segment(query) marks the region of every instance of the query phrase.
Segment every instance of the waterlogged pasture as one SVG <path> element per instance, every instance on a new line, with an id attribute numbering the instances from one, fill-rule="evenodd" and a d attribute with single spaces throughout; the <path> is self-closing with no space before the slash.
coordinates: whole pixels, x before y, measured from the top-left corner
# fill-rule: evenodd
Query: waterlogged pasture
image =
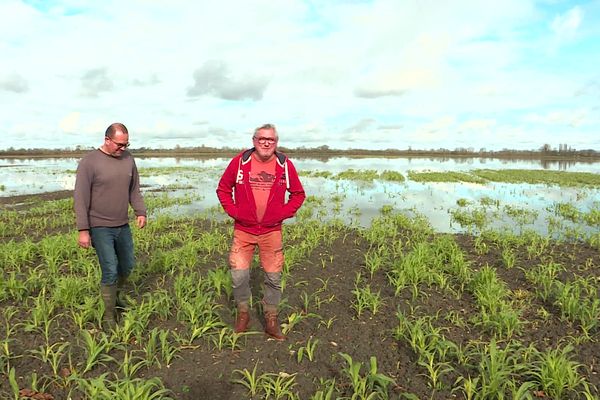
<path id="1" fill-rule="evenodd" d="M 455 222 L 455 213 L 463 211 L 459 204 L 467 206 L 469 212 L 485 213 L 486 217 L 495 228 L 515 231 L 523 226 L 543 234 L 550 234 L 548 220 L 554 217 L 556 207 L 564 203 L 576 203 L 578 208 L 584 212 L 596 209 L 600 193 L 600 163 L 559 162 L 542 164 L 538 162 L 479 159 L 414 159 L 392 158 L 334 158 L 329 160 L 299 159 L 294 161 L 301 175 L 307 193 L 333 199 L 324 205 L 330 209 L 323 216 L 330 215 L 334 208 L 342 208 L 347 212 L 342 216 L 348 224 L 352 215 L 356 215 L 358 223 L 366 228 L 384 205 L 409 213 L 416 211 L 426 216 L 434 231 L 448 233 L 465 232 L 464 228 Z M 150 158 L 137 160 L 144 188 L 148 192 L 165 192 L 172 196 L 192 197 L 186 205 L 162 211 L 191 217 L 199 211 L 219 205 L 214 191 L 219 177 L 229 161 L 225 158 L 201 159 Z M 72 190 L 77 159 L 0 160 L 0 197 L 65 190 Z M 514 216 L 524 209 L 529 210 L 527 219 L 518 214 L 519 224 L 514 224 Z"/>
<path id="2" fill-rule="evenodd" d="M 283 305 L 279 317 L 288 340 L 282 343 L 265 340 L 260 313 L 261 281 L 257 266 L 253 269 L 253 310 L 250 333 L 234 334 L 231 327 L 235 314 L 226 262 L 232 227 L 218 206 L 198 207 L 205 200 L 188 188 L 200 182 L 214 190 L 220 166 L 206 166 L 201 172 L 189 165 L 176 170 L 141 168 L 150 218 L 147 228 L 134 231 L 138 261 L 127 297 L 134 305 L 122 315 L 117 330 L 105 332 L 100 325 L 102 309 L 98 288 L 100 273 L 94 253 L 76 247 L 71 198 L 39 199 L 38 195 L 5 201 L 0 212 L 0 398 L 111 399 L 450 399 L 599 399 L 600 252 L 600 218 L 595 181 L 571 188 L 536 182 L 517 194 L 532 199 L 554 193 L 544 220 L 525 202 L 502 201 L 497 183 L 433 182 L 403 173 L 404 181 L 384 169 L 331 172 L 327 177 L 309 176 L 324 173 L 306 167 L 304 180 L 317 187 L 332 185 L 335 191 L 314 190 L 295 219 L 286 225 Z M 430 198 L 456 193 L 451 207 L 442 210 L 460 233 L 450 234 L 437 230 L 421 211 L 428 206 L 406 208 L 403 204 L 419 189 Z M 373 196 L 373 209 L 366 218 L 359 206 L 347 206 L 360 196 Z M 472 191 L 472 185 L 486 186 L 486 195 Z M 498 229 L 496 219 L 500 220 L 512 229 Z M 403 188 L 393 195 L 387 184 Z M 391 203 L 394 196 L 402 200 L 399 207 Z M 502 190 L 518 190 L 510 183 Z"/>

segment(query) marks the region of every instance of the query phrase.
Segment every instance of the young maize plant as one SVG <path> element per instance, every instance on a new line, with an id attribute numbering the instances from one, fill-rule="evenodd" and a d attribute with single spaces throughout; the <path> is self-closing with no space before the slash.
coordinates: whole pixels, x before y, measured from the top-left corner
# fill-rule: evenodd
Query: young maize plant
<path id="1" fill-rule="evenodd" d="M 37 350 L 29 350 L 33 357 L 38 359 L 44 363 L 49 364 L 52 370 L 54 378 L 58 378 L 59 374 L 60 366 L 70 346 L 69 342 L 60 343 L 58 342 L 51 345 L 50 344 L 40 346 Z"/>
<path id="2" fill-rule="evenodd" d="M 141 369 L 150 366 L 150 362 L 145 358 L 132 355 L 133 351 L 126 350 L 123 356 L 123 360 L 119 364 L 119 370 L 124 378 L 124 379 L 128 380 L 132 380 L 137 372 Z"/>
<path id="3" fill-rule="evenodd" d="M 373 279 L 374 274 L 389 262 L 388 257 L 388 252 L 386 247 L 380 246 L 378 247 L 367 251 L 364 256 L 365 264 L 365 268 L 369 274 L 371 279 Z"/>
<path id="4" fill-rule="evenodd" d="M 596 329 L 600 323 L 600 300 L 597 296 L 597 290 L 594 278 L 590 279 L 578 278 L 575 280 L 564 284 L 561 282 L 556 282 L 555 303 L 560 309 L 563 316 L 571 322 L 579 323 L 585 337 L 589 337 L 590 333 Z"/>
<path id="5" fill-rule="evenodd" d="M 530 225 L 534 223 L 538 217 L 539 213 L 536 211 L 522 208 L 510 205 L 504 205 L 504 213 L 515 221 L 519 232 L 522 232 L 524 225 Z"/>
<path id="6" fill-rule="evenodd" d="M 320 380 L 319 388 L 310 398 L 310 400 L 334 400 L 338 398 L 333 396 L 337 394 L 336 387 L 336 383 L 335 379 L 329 379 L 325 380 L 321 377 Z"/>
<path id="7" fill-rule="evenodd" d="M 259 376 L 257 374 L 258 360 L 251 372 L 246 369 L 241 370 L 237 369 L 233 371 L 234 374 L 238 374 L 240 377 L 236 379 L 232 379 L 232 382 L 243 386 L 247 389 L 249 397 L 254 398 L 259 392 L 260 384 L 262 379 L 264 379 L 263 375 Z"/>
<path id="8" fill-rule="evenodd" d="M 302 312 L 293 312 L 287 316 L 284 322 L 281 323 L 282 331 L 283 334 L 286 335 L 291 332 L 292 332 L 295 326 L 305 319 L 310 317 L 319 318 L 319 316 L 315 314 L 311 313 L 306 314 Z"/>
<path id="9" fill-rule="evenodd" d="M 197 250 L 202 253 L 206 252 L 208 255 L 217 254 L 224 254 L 227 250 L 229 245 L 229 241 L 228 236 L 221 232 L 217 231 L 209 231 L 207 232 L 202 232 L 200 236 L 197 240 L 199 246 Z"/>
<path id="10" fill-rule="evenodd" d="M 522 323 L 519 318 L 521 310 L 513 308 L 513 303 L 509 301 L 510 293 L 506 285 L 503 281 L 499 280 L 494 269 L 488 266 L 484 266 L 479 272 L 475 274 L 469 290 L 473 293 L 480 308 L 480 314 L 473 319 L 475 323 L 492 332 L 498 335 L 510 338 L 515 333 L 520 331 L 522 327 Z"/>
<path id="11" fill-rule="evenodd" d="M 550 243 L 550 238 L 546 236 L 542 236 L 535 231 L 527 230 L 522 235 L 526 241 L 526 248 L 528 259 L 538 258 L 542 256 L 547 250 Z"/>
<path id="12" fill-rule="evenodd" d="M 83 304 L 76 305 L 75 307 L 70 309 L 71 318 L 80 331 L 89 327 L 88 324 L 94 324 L 98 327 L 101 323 L 104 308 L 100 306 L 101 300 L 97 296 L 94 296 L 83 299 Z"/>
<path id="13" fill-rule="evenodd" d="M 64 237 L 54 236 L 47 236 L 38 243 L 38 253 L 44 261 L 47 269 L 51 275 L 58 275 L 58 267 L 69 258 L 65 250 L 65 245 L 69 240 Z"/>
<path id="14" fill-rule="evenodd" d="M 316 347 L 319 342 L 319 339 L 316 339 L 311 336 L 307 341 L 305 346 L 300 346 L 296 352 L 297 363 L 301 363 L 305 355 L 308 360 L 312 362 L 314 361 Z"/>
<path id="15" fill-rule="evenodd" d="M 373 219 L 369 228 L 359 231 L 360 235 L 367 240 L 368 244 L 371 246 L 385 245 L 386 242 L 395 242 L 398 235 L 398 230 L 394 223 L 394 215 L 384 215 L 384 216 Z"/>
<path id="16" fill-rule="evenodd" d="M 123 400 L 173 400 L 168 396 L 171 392 L 167 389 L 159 378 L 144 379 L 138 378 L 121 380 L 110 378 L 108 373 L 104 373 L 98 377 L 86 379 L 80 378 L 76 380 L 80 392 L 83 394 L 84 398 L 98 400 L 112 400 L 116 399 Z"/>
<path id="17" fill-rule="evenodd" d="M 457 297 L 461 295 L 467 285 L 471 282 L 473 274 L 469 261 L 465 260 L 465 255 L 451 235 L 443 235 L 435 238 L 431 245 L 432 251 L 435 256 L 433 264 L 441 271 L 449 275 L 449 279 L 455 284 L 449 287 L 457 288 L 456 293 Z M 439 282 L 444 280 L 438 277 Z"/>
<path id="18" fill-rule="evenodd" d="M 477 395 L 478 391 L 479 378 L 473 378 L 470 376 L 465 377 L 460 375 L 456 380 L 454 384 L 453 393 L 457 392 L 461 392 L 464 396 L 464 400 L 471 400 L 480 399 Z"/>
<path id="19" fill-rule="evenodd" d="M 166 367 L 170 367 L 175 358 L 181 357 L 177 354 L 181 349 L 177 347 L 169 340 L 170 333 L 171 334 L 169 330 L 159 330 L 160 354 L 161 359 L 164 363 Z"/>
<path id="20" fill-rule="evenodd" d="M 8 272 L 8 276 L 5 275 L 5 279 L 3 283 L 3 290 L 4 294 L 3 297 L 12 298 L 20 302 L 21 302 L 31 294 L 29 290 L 23 281 L 15 271 Z"/>
<path id="21" fill-rule="evenodd" d="M 283 286 L 295 284 L 282 304 L 287 311 L 282 327 L 286 334 L 293 332 L 306 317 L 316 317 L 315 324 L 305 324 L 323 334 L 344 316 L 324 318 L 314 313 L 335 300 L 337 287 L 331 287 L 328 280 L 310 277 L 299 283 L 294 275 L 309 266 L 327 271 L 339 267 L 337 244 L 355 245 L 360 269 L 352 291 L 352 310 L 360 319 L 368 312 L 381 314 L 383 291 L 372 281 L 384 274 L 398 297 L 410 289 L 417 304 L 434 299 L 430 294 L 454 295 L 461 308 L 446 307 L 437 314 L 427 307 L 398 312 L 398 322 L 392 336 L 414 352 L 417 372 L 406 386 L 416 383 L 420 394 L 399 393 L 394 381 L 379 371 L 374 356 L 366 366 L 340 352 L 341 375 L 314 378 L 312 389 L 303 386 L 308 375 L 264 372 L 238 370 L 233 373 L 234 382 L 247 390 L 247 398 L 288 399 L 310 398 L 316 400 L 334 399 L 441 398 L 446 394 L 467 399 L 530 399 L 535 396 L 560 399 L 597 399 L 598 389 L 584 379 L 593 369 L 578 363 L 579 347 L 545 344 L 543 353 L 510 340 L 521 328 L 529 335 L 531 325 L 557 324 L 558 317 L 576 326 L 579 336 L 569 339 L 574 346 L 591 346 L 600 321 L 595 254 L 569 252 L 567 245 L 586 244 L 600 250 L 600 210 L 598 201 L 588 210 L 579 210 L 579 204 L 556 204 L 555 215 L 547 219 L 549 235 L 536 232 L 539 213 L 484 197 L 479 200 L 460 199 L 451 218 L 477 237 L 457 242 L 459 236 L 434 233 L 429 223 L 414 211 L 395 212 L 394 205 L 382 205 L 379 216 L 365 229 L 359 223 L 360 210 L 357 206 L 342 214 L 352 196 L 365 194 L 367 186 L 346 180 L 401 179 L 396 172 L 353 171 L 336 175 L 339 192 L 330 198 L 309 196 L 294 223 L 287 226 Z M 153 368 L 172 365 L 186 347 L 209 352 L 239 351 L 253 333 L 236 334 L 223 323 L 219 307 L 232 298 L 230 275 L 222 263 L 229 249 L 232 223 L 220 224 L 225 212 L 214 206 L 200 219 L 167 215 L 192 197 L 149 196 L 148 204 L 153 221 L 144 230 L 132 229 L 138 262 L 130 281 L 135 287 L 129 295 L 134 304 L 121 313 L 118 327 L 107 335 L 96 330 L 102 318 L 103 306 L 96 289 L 101 276 L 94 253 L 77 248 L 77 233 L 72 230 L 72 201 L 42 202 L 23 212 L 0 211 L 0 308 L 7 328 L 0 331 L 0 373 L 7 383 L 0 387 L 0 397 L 20 399 L 23 386 L 41 392 L 48 388 L 61 391 L 65 398 L 114 399 L 167 399 L 172 395 L 159 379 L 143 380 L 142 375 L 154 374 Z M 521 286 L 510 291 L 492 268 L 472 269 L 470 259 L 479 259 L 472 251 L 494 259 L 495 267 L 515 268 L 525 256 L 539 264 L 523 271 L 543 303 L 523 315 L 540 310 L 534 324 L 521 321 L 520 306 L 529 298 Z M 309 336 L 306 341 L 288 346 L 293 364 L 314 373 L 323 352 L 331 351 L 320 336 Z M 501 214 L 514 232 L 486 229 L 492 216 Z M 402 196 L 397 187 L 383 186 L 383 195 L 394 202 Z M 452 182 L 476 178 L 475 174 L 446 175 Z M 465 341 L 458 345 L 444 337 L 463 332 Z M 480 314 L 468 321 L 475 299 Z M 319 279 L 322 287 L 310 293 L 314 279 Z M 578 200 L 597 195 L 592 191 L 578 195 Z M 65 333 L 64 325 L 77 331 L 74 344 L 72 332 Z M 314 172 L 312 176 L 331 176 L 331 172 Z M 33 373 L 27 364 L 41 367 Z M 103 366 L 113 372 L 100 375 Z M 23 348 L 34 337 L 30 350 Z M 432 393 L 422 393 L 426 384 Z M 179 191 L 180 184 L 168 186 Z M 173 374 L 163 368 L 161 375 Z M 473 321 L 484 329 L 473 328 Z"/>
<path id="22" fill-rule="evenodd" d="M 559 216 L 564 219 L 574 223 L 577 223 L 581 221 L 584 214 L 576 208 L 576 206 L 570 203 L 562 203 L 558 202 L 560 203 L 555 203 L 552 210 L 556 216 Z"/>
<path id="23" fill-rule="evenodd" d="M 424 241 L 415 243 L 409 252 L 393 261 L 390 269 L 387 274 L 389 282 L 395 287 L 395 294 L 399 295 L 402 290 L 406 287 L 410 287 L 412 291 L 413 300 L 416 300 L 419 294 L 419 287 L 422 283 L 428 286 L 436 285 L 444 289 L 448 284 L 448 280 L 443 270 L 443 264 L 435 254 L 436 246 Z"/>
<path id="24" fill-rule="evenodd" d="M 536 295 L 546 302 L 555 296 L 554 292 L 557 288 L 557 277 L 560 272 L 566 269 L 560 264 L 552 262 L 549 262 L 544 264 L 540 264 L 535 268 L 525 271 L 525 275 L 528 281 L 536 285 Z"/>
<path id="25" fill-rule="evenodd" d="M 147 321 L 137 319 L 137 312 L 134 310 L 129 310 L 126 312 L 121 314 L 121 319 L 119 324 L 113 329 L 112 337 L 115 341 L 119 341 L 123 343 L 128 343 L 135 339 L 139 340 L 145 329 Z"/>
<path id="26" fill-rule="evenodd" d="M 308 313 L 310 308 L 311 308 L 310 305 L 312 296 L 310 296 L 303 290 L 300 296 L 302 303 L 302 310 L 304 313 Z"/>
<path id="27" fill-rule="evenodd" d="M 7 374 L 11 369 L 11 360 L 19 358 L 20 356 L 14 354 L 11 349 L 11 344 L 15 340 L 8 337 L 1 340 L 0 343 L 0 372 L 3 374 Z"/>
<path id="28" fill-rule="evenodd" d="M 217 333 L 210 336 L 210 340 L 214 345 L 217 350 L 221 351 L 225 349 L 228 349 L 232 351 L 238 350 L 242 348 L 242 344 L 241 344 L 239 339 L 253 333 L 249 332 L 238 333 L 234 332 L 232 328 L 228 326 L 224 326 L 226 327 L 221 328 Z"/>
<path id="29" fill-rule="evenodd" d="M 116 360 L 107 353 L 118 345 L 110 340 L 105 333 L 100 332 L 98 341 L 90 332 L 84 330 L 80 332 L 81 336 L 83 337 L 85 358 L 83 368 L 80 373 L 82 376 L 93 369 L 97 365 L 104 365 L 105 362 L 113 362 Z"/>
<path id="30" fill-rule="evenodd" d="M 487 212 L 487 210 L 484 206 L 483 208 L 477 208 L 470 211 L 461 209 L 451 210 L 450 209 L 451 223 L 456 223 L 467 231 L 468 234 L 474 235 L 484 230 L 487 224 L 490 219 Z"/>
<path id="31" fill-rule="evenodd" d="M 379 310 L 384 304 L 383 300 L 381 298 L 380 291 L 372 292 L 370 285 L 366 285 L 366 287 L 361 287 L 355 286 L 355 289 L 351 291 L 354 294 L 355 298 L 352 303 L 352 307 L 356 312 L 358 318 L 360 318 L 362 314 L 365 310 L 369 310 L 373 316 L 376 315 Z"/>
<path id="32" fill-rule="evenodd" d="M 173 298 L 166 289 L 158 289 L 150 293 L 143 294 L 142 302 L 140 306 L 143 310 L 143 314 L 149 315 L 147 317 L 157 316 L 160 320 L 165 321 L 172 315 L 172 309 L 175 303 Z"/>
<path id="33" fill-rule="evenodd" d="M 477 382 L 480 384 L 475 398 L 482 399 L 489 399 L 506 398 L 509 392 L 515 387 L 519 387 L 516 382 L 530 369 L 529 365 L 523 361 L 523 354 L 524 350 L 521 345 L 515 342 L 510 342 L 503 348 L 499 347 L 495 339 L 492 339 L 489 344 L 485 344 L 482 346 L 475 347 L 469 356 L 472 364 L 476 366 L 475 370 Z"/>
<path id="34" fill-rule="evenodd" d="M 208 271 L 207 277 L 211 283 L 216 293 L 216 297 L 220 297 L 224 291 L 224 293 L 229 300 L 232 296 L 231 276 L 228 268 L 222 268 L 213 269 Z"/>
<path id="35" fill-rule="evenodd" d="M 455 371 L 448 362 L 437 362 L 435 359 L 435 354 L 430 353 L 425 355 L 426 359 L 425 361 L 419 360 L 418 364 L 426 369 L 427 373 L 422 375 L 428 377 L 430 386 L 433 391 L 440 390 L 443 388 L 443 384 L 441 378 L 449 372 Z"/>
<path id="36" fill-rule="evenodd" d="M 391 384 L 396 386 L 395 380 L 383 374 L 378 372 L 376 357 L 371 357 L 369 363 L 369 369 L 364 376 L 361 373 L 362 363 L 354 361 L 351 356 L 345 353 L 338 353 L 346 362 L 346 366 L 341 370 L 349 380 L 352 390 L 351 399 L 364 399 L 379 398 L 388 399 L 388 388 Z"/>
<path id="37" fill-rule="evenodd" d="M 489 250 L 489 246 L 487 242 L 485 240 L 483 236 L 480 235 L 475 238 L 474 244 L 475 248 L 477 254 L 482 255 L 488 254 Z"/>
<path id="38" fill-rule="evenodd" d="M 8 375 L 9 384 L 12 390 L 13 398 L 15 400 L 20 400 L 21 397 L 20 394 L 19 386 L 16 377 L 16 373 L 14 368 L 10 368 Z"/>
<path id="39" fill-rule="evenodd" d="M 56 302 L 46 298 L 46 289 L 44 286 L 33 301 L 33 306 L 30 311 L 30 318 L 24 322 L 23 328 L 27 332 L 32 332 L 42 328 L 45 325 L 47 325 L 48 321 L 54 319 L 51 317 L 54 312 L 56 306 Z"/>
<path id="40" fill-rule="evenodd" d="M 319 328 L 322 326 L 326 328 L 324 329 L 330 329 L 333 325 L 334 321 L 335 323 L 336 317 L 334 316 L 327 319 L 324 319 L 322 316 L 318 326 Z"/>
<path id="41" fill-rule="evenodd" d="M 288 374 L 284 372 L 264 374 L 260 382 L 260 388 L 263 393 L 263 398 L 268 399 L 277 399 L 300 400 L 297 393 L 293 392 L 293 388 L 297 385 L 295 378 L 296 374 Z"/>
<path id="42" fill-rule="evenodd" d="M 144 355 L 143 359 L 147 362 L 147 366 L 150 367 L 156 365 L 160 366 L 159 354 L 159 333 L 160 333 L 158 328 L 154 328 L 140 339 L 140 344 Z"/>
<path id="43" fill-rule="evenodd" d="M 516 257 L 512 249 L 508 248 L 504 248 L 506 249 L 503 249 L 501 255 L 503 263 L 503 265 L 508 269 L 512 269 L 515 265 Z"/>
<path id="44" fill-rule="evenodd" d="M 554 399 L 575 398 L 578 396 L 580 389 L 590 391 L 586 381 L 578 372 L 583 366 L 571 360 L 571 355 L 573 348 L 570 344 L 561 348 L 549 349 L 546 351 L 538 354 L 538 359 L 534 364 L 534 369 L 532 374 L 537 384 L 549 397 Z"/>
<path id="45" fill-rule="evenodd" d="M 394 330 L 394 338 L 398 340 L 403 340 L 409 344 L 411 348 L 417 355 L 420 362 L 426 362 L 433 355 L 442 362 L 448 362 L 451 356 L 460 361 L 461 357 L 461 352 L 458 346 L 444 337 L 442 333 L 445 328 L 439 327 L 434 327 L 432 323 L 435 317 L 429 316 L 424 316 L 416 318 L 408 318 L 402 311 L 398 311 L 397 315 L 399 323 Z"/>

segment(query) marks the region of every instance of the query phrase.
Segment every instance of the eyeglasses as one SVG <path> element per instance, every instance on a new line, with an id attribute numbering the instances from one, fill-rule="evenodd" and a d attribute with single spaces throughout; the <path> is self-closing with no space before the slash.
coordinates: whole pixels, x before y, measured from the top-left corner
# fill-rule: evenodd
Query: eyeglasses
<path id="1" fill-rule="evenodd" d="M 111 138 L 107 136 L 107 140 L 108 139 L 119 148 L 126 148 L 130 146 L 130 144 L 129 142 L 125 143 L 120 143 L 116 142 Z"/>
<path id="2" fill-rule="evenodd" d="M 254 136 L 253 138 L 258 141 L 259 144 L 264 144 L 268 143 L 272 145 L 273 144 L 278 140 L 275 138 L 258 137 Z"/>

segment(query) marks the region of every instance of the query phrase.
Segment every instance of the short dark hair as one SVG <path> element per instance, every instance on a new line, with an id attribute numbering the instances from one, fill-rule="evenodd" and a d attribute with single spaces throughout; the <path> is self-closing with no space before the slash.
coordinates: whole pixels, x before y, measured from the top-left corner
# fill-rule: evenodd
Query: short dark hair
<path id="1" fill-rule="evenodd" d="M 128 131 L 125 125 L 121 123 L 111 123 L 113 124 L 109 125 L 105 132 L 105 137 L 113 138 L 116 132 L 119 131 L 124 132 L 122 133 L 128 134 Z"/>

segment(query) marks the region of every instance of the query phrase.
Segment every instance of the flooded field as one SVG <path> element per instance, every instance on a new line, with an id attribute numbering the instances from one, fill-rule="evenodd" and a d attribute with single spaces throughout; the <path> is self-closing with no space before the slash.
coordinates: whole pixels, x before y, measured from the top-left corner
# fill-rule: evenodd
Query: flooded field
<path id="1" fill-rule="evenodd" d="M 490 225 L 497 228 L 520 229 L 525 226 L 541 233 L 548 233 L 547 222 L 555 213 L 556 208 L 565 203 L 576 203 L 576 207 L 583 212 L 597 208 L 600 191 L 599 186 L 594 184 L 576 185 L 553 184 L 542 180 L 538 183 L 469 179 L 465 182 L 451 177 L 450 173 L 468 174 L 473 171 L 492 170 L 521 170 L 545 172 L 585 173 L 600 174 L 600 163 L 555 162 L 542 164 L 538 161 L 474 159 L 341 158 L 325 160 L 297 159 L 293 160 L 299 171 L 307 194 L 327 199 L 325 203 L 331 208 L 338 207 L 351 211 L 359 225 L 367 226 L 383 207 L 417 212 L 425 216 L 434 229 L 439 232 L 463 232 L 464 228 L 456 222 L 456 213 L 469 209 L 479 209 L 483 205 L 495 205 L 486 209 Z M 168 196 L 188 196 L 192 201 L 161 211 L 183 215 L 193 215 L 218 205 L 215 190 L 217 182 L 229 159 L 223 158 L 203 159 L 148 158 L 137 160 L 144 192 L 163 192 Z M 28 160 L 0 159 L 0 196 L 9 196 L 40 193 L 73 189 L 78 159 L 50 159 Z M 520 209 L 529 209 L 529 218 L 516 224 L 510 216 Z M 399 178 L 377 176 L 387 171 L 398 174 Z M 442 175 L 433 179 L 425 174 L 440 173 Z"/>
<path id="2" fill-rule="evenodd" d="M 265 340 L 258 283 L 253 289 L 250 331 L 239 335 L 231 329 L 236 314 L 227 262 L 232 226 L 217 203 L 214 189 L 227 160 L 139 159 L 139 167 L 150 219 L 147 228 L 134 230 L 137 263 L 126 295 L 131 305 L 122 311 L 116 329 L 101 326 L 103 307 L 98 288 L 100 272 L 94 252 L 77 247 L 71 196 L 77 160 L 5 161 L 0 170 L 2 197 L 0 216 L 0 398 L 91 399 L 230 399 L 234 398 L 310 400 L 339 399 L 562 399 L 595 400 L 599 399 L 600 259 L 600 175 L 596 164 L 547 167 L 525 163 L 467 163 L 373 159 L 296 160 L 309 196 L 294 220 L 285 222 L 283 297 L 279 315 L 286 342 Z M 260 269 L 254 264 L 252 272 L 256 283 Z"/>

